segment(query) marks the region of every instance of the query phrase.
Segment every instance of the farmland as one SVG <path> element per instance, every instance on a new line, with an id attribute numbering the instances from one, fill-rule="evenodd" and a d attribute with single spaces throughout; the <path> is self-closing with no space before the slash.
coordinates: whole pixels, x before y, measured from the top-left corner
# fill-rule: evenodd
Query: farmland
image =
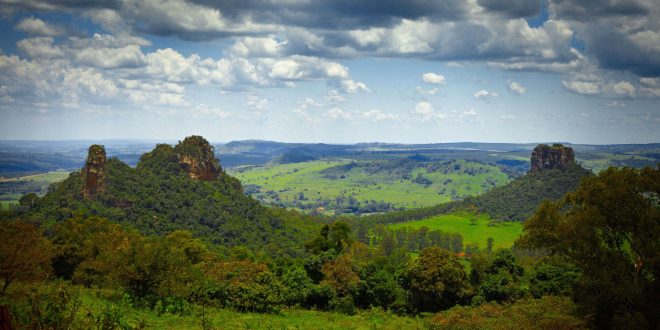
<path id="1" fill-rule="evenodd" d="M 66 171 L 55 171 L 45 173 L 25 176 L 14 178 L 0 178 L 0 209 L 7 209 L 12 205 L 17 204 L 21 196 L 28 193 L 36 193 L 40 195 L 45 194 L 50 184 L 61 181 L 67 178 L 70 172 Z"/>
<path id="2" fill-rule="evenodd" d="M 436 216 L 421 220 L 389 225 L 389 229 L 400 229 L 405 227 L 415 229 L 426 227 L 430 230 L 438 230 L 449 233 L 458 233 L 462 235 L 464 244 L 478 244 L 479 248 L 484 248 L 489 237 L 494 239 L 493 249 L 512 247 L 513 243 L 520 235 L 522 231 L 522 224 L 515 222 L 493 222 L 487 214 L 475 215 L 465 212 L 459 212 L 451 214 Z"/>
<path id="3" fill-rule="evenodd" d="M 493 187 L 502 185 L 509 181 L 509 177 L 496 166 L 473 161 L 461 160 L 434 161 L 405 158 L 381 161 L 358 161 L 346 159 L 328 159 L 289 164 L 282 164 L 234 169 L 229 172 L 238 178 L 243 184 L 247 193 L 265 203 L 300 209 L 334 211 L 338 213 L 359 213 L 382 212 L 398 209 L 406 209 L 432 205 L 482 193 Z"/>

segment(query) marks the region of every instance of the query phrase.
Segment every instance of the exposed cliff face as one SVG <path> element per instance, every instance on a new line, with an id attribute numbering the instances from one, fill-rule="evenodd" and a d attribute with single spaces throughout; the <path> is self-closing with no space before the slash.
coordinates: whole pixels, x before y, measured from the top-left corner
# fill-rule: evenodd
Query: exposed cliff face
<path id="1" fill-rule="evenodd" d="M 222 169 L 214 155 L 213 147 L 202 136 L 189 136 L 179 143 L 175 148 L 179 162 L 183 168 L 187 171 L 191 179 L 208 181 L 217 179 Z"/>
<path id="2" fill-rule="evenodd" d="M 106 178 L 106 171 L 105 167 L 106 161 L 106 153 L 103 145 L 95 145 L 89 146 L 88 154 L 85 166 L 83 169 L 83 178 L 84 182 L 83 195 L 85 199 L 95 199 L 97 195 L 105 190 Z"/>
<path id="3" fill-rule="evenodd" d="M 560 144 L 555 144 L 551 146 L 541 144 L 534 149 L 531 156 L 531 167 L 530 172 L 534 172 L 542 170 L 553 169 L 557 169 L 564 170 L 575 163 L 574 152 L 572 148 L 564 146 Z"/>

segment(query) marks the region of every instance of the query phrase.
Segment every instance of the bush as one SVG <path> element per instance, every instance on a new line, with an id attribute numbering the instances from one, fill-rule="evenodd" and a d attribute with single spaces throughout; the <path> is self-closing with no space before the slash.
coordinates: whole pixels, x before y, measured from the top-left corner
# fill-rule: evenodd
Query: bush
<path id="1" fill-rule="evenodd" d="M 74 323 L 78 312 L 81 306 L 81 301 L 79 291 L 77 288 L 63 281 L 57 281 L 49 287 L 34 287 L 24 296 L 13 301 L 11 307 L 11 311 L 18 328 L 47 329 L 70 329 Z"/>
<path id="2" fill-rule="evenodd" d="M 336 312 L 348 315 L 355 315 L 356 309 L 353 298 L 350 296 L 343 297 L 337 297 L 330 301 L 330 308 Z"/>
<path id="3" fill-rule="evenodd" d="M 473 307 L 458 306 L 434 315 L 428 322 L 429 329 L 552 329 L 587 329 L 585 322 L 576 316 L 576 307 L 568 297 L 546 296 L 540 299 L 524 299 L 511 304 L 488 303 Z"/>

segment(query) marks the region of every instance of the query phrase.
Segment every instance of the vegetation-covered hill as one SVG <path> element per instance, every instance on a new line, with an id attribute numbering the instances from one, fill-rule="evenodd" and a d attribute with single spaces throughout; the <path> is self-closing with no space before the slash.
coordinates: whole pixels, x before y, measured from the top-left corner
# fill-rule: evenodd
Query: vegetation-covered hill
<path id="1" fill-rule="evenodd" d="M 497 187 L 478 197 L 467 199 L 464 203 L 473 204 L 481 211 L 496 219 L 508 221 L 525 221 L 544 200 L 556 200 L 577 187 L 582 178 L 591 176 L 594 174 L 578 165 L 574 165 L 565 170 L 555 169 L 532 172 L 520 177 L 501 187 Z"/>
<path id="2" fill-rule="evenodd" d="M 504 185 L 496 187 L 478 196 L 470 196 L 462 200 L 433 206 L 369 216 L 361 219 L 346 219 L 352 223 L 363 221 L 369 223 L 397 223 L 418 220 L 463 209 L 485 213 L 495 220 L 502 221 L 517 221 L 522 222 L 529 218 L 541 203 L 545 200 L 558 200 L 567 193 L 576 189 L 583 178 L 593 176 L 593 172 L 583 168 L 572 159 L 566 163 L 561 165 L 550 162 L 549 168 L 535 170 L 517 178 Z"/>
<path id="3" fill-rule="evenodd" d="M 298 250 L 301 243 L 306 237 L 304 230 L 293 228 L 292 223 L 304 223 L 294 214 L 283 216 L 286 211 L 267 209 L 250 197 L 244 195 L 241 184 L 238 180 L 224 173 L 214 157 L 210 145 L 200 137 L 189 137 L 175 146 L 160 144 L 154 150 L 143 155 L 134 169 L 116 158 L 111 158 L 102 164 L 98 178 L 90 180 L 90 159 L 85 170 L 73 172 L 65 181 L 55 185 L 53 190 L 42 198 L 37 199 L 30 214 L 43 219 L 47 222 L 60 222 L 77 214 L 102 216 L 119 223 L 127 224 L 136 228 L 142 233 L 163 235 L 178 230 L 184 229 L 213 243 L 228 246 L 244 245 L 257 249 L 267 248 L 272 252 L 286 250 L 286 246 L 291 246 L 293 250 Z M 98 194 L 87 196 L 87 186 L 92 181 L 96 182 Z"/>

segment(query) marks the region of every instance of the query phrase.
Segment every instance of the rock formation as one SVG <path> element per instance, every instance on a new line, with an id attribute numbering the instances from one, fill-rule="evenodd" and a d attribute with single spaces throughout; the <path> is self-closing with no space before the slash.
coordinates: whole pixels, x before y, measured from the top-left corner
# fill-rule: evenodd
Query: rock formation
<path id="1" fill-rule="evenodd" d="M 540 144 L 532 151 L 531 160 L 531 167 L 530 172 L 534 172 L 542 170 L 553 169 L 557 169 L 564 170 L 575 163 L 574 152 L 572 148 L 564 146 L 560 144 L 554 144 L 551 146 L 544 144 Z"/>
<path id="2" fill-rule="evenodd" d="M 97 195 L 105 190 L 106 178 L 106 172 L 105 168 L 106 160 L 106 153 L 103 146 L 94 144 L 89 147 L 88 154 L 85 166 L 83 169 L 83 178 L 84 182 L 83 195 L 85 199 L 95 199 Z"/>
<path id="3" fill-rule="evenodd" d="M 183 168 L 187 171 L 191 179 L 208 181 L 217 179 L 221 170 L 218 160 L 215 158 L 213 148 L 202 136 L 189 136 L 179 143 L 175 148 L 179 162 Z"/>

